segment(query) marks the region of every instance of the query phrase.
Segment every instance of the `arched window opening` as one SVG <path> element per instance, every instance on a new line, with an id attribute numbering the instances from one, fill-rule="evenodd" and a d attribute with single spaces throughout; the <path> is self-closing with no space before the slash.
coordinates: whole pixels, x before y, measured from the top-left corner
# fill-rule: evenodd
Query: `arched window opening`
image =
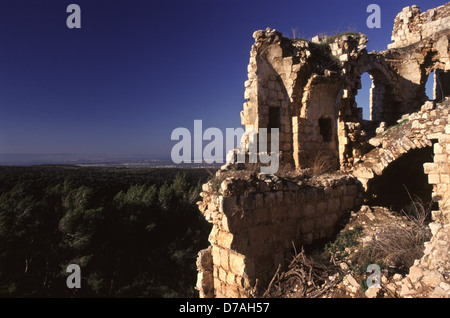
<path id="1" fill-rule="evenodd" d="M 371 77 L 368 73 L 364 73 L 361 77 L 361 89 L 359 89 L 355 98 L 358 107 L 362 109 L 362 120 L 372 120 L 372 95 L 373 81 Z"/>
<path id="2" fill-rule="evenodd" d="M 427 83 L 426 81 L 425 88 L 425 92 L 429 100 L 435 100 L 436 98 L 436 80 L 435 73 L 433 70 L 428 76 Z"/>

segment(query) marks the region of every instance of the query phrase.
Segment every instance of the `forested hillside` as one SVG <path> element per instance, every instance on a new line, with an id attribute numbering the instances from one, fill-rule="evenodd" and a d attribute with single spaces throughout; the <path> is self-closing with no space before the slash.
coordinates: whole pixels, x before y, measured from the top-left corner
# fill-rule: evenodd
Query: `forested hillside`
<path id="1" fill-rule="evenodd" d="M 67 166 L 36 166 L 32 167 L 0 167 L 0 296 L 7 297 L 196 297 L 194 288 L 196 276 L 195 260 L 198 251 L 208 245 L 207 239 L 210 228 L 197 209 L 201 184 L 207 180 L 210 174 L 205 169 L 168 169 L 144 168 L 136 169 L 114 168 L 86 168 Z M 66 285 L 67 274 L 66 269 L 69 264 L 78 264 L 81 269 L 81 289 L 69 289 Z"/>

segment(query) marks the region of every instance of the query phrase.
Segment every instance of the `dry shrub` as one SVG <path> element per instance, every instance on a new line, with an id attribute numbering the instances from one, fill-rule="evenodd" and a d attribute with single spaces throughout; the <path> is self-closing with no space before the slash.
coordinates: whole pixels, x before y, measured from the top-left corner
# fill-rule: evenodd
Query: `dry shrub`
<path id="1" fill-rule="evenodd" d="M 415 197 L 414 200 L 410 195 L 411 202 L 409 206 L 405 207 L 401 212 L 406 216 L 413 226 L 415 231 L 419 233 L 428 232 L 428 224 L 430 219 L 432 206 L 430 202 L 427 207 L 419 197 Z"/>
<path id="2" fill-rule="evenodd" d="M 401 270 L 411 267 L 416 259 L 422 257 L 424 248 L 423 243 L 430 237 L 424 233 L 417 232 L 412 228 L 407 228 L 397 225 L 389 225 L 372 241 L 371 241 L 367 247 L 372 253 L 372 257 L 374 256 L 383 264 L 400 269 Z"/>
<path id="3" fill-rule="evenodd" d="M 333 160 L 330 156 L 323 152 L 319 152 L 314 158 L 312 161 L 311 166 L 313 176 L 315 176 L 328 172 L 332 171 L 334 167 L 333 166 L 334 161 Z"/>
<path id="4" fill-rule="evenodd" d="M 400 270 L 405 270 L 409 268 L 413 265 L 415 260 L 423 257 L 424 243 L 430 240 L 431 236 L 431 232 L 428 226 L 428 221 L 431 208 L 425 208 L 424 204 L 418 199 L 414 199 L 408 212 L 403 212 L 407 218 L 410 224 L 392 224 L 385 226 L 375 238 L 367 244 L 359 256 L 360 261 L 369 258 L 385 265 L 396 268 Z"/>

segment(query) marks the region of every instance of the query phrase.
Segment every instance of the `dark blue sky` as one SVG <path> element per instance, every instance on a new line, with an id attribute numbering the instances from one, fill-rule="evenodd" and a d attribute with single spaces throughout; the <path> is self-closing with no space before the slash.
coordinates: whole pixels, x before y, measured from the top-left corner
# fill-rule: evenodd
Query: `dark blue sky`
<path id="1" fill-rule="evenodd" d="M 234 128 L 240 127 L 240 112 L 242 108 L 249 53 L 253 40 L 252 35 L 255 30 L 273 27 L 290 37 L 295 27 L 299 36 L 309 38 L 319 33 L 358 31 L 369 35 L 368 50 L 384 50 L 390 41 L 393 20 L 398 12 L 407 5 L 418 4 L 423 11 L 444 4 L 443 0 L 410 1 L 400 0 L 293 1 L 203 0 L 144 0 L 28 0 L 0 0 L 0 153 L 66 153 L 122 155 L 147 154 L 151 157 L 168 157 L 175 142 L 170 139 L 172 130 L 178 127 L 193 129 L 194 119 L 203 119 L 203 127 Z M 382 29 L 368 29 L 366 8 L 372 2 L 381 6 Z M 81 29 L 68 29 L 66 7 L 74 2 L 81 7 Z"/>

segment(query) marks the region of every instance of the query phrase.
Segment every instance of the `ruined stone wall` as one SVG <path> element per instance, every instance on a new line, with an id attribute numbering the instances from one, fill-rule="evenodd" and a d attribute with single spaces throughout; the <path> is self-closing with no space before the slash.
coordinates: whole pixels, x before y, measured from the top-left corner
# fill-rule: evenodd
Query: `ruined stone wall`
<path id="1" fill-rule="evenodd" d="M 416 260 L 410 269 L 407 276 L 394 285 L 390 283 L 387 287 L 392 291 L 396 292 L 398 296 L 408 298 L 450 298 L 450 286 L 448 276 L 450 269 L 450 257 L 448 245 L 450 240 L 450 224 L 443 224 L 439 222 L 429 224 L 433 236 L 430 241 L 425 243 L 424 254 L 422 258 Z"/>
<path id="2" fill-rule="evenodd" d="M 362 123 L 362 108 L 356 104 L 355 97 L 361 87 L 361 75 L 367 72 L 372 76 L 374 84 L 371 91 L 371 116 L 374 121 L 395 122 L 407 109 L 407 103 L 400 87 L 402 83 L 400 77 L 386 60 L 383 54 L 367 53 L 366 49 L 367 37 L 360 33 L 344 34 L 331 37 L 315 38 L 311 41 L 287 39 L 274 29 L 254 32 L 255 43 L 252 47 L 248 69 L 248 79 L 245 83 L 245 97 L 247 101 L 241 114 L 241 121 L 247 130 L 253 130 L 257 132 L 262 128 L 280 128 L 280 149 L 282 161 L 286 163 L 293 163 L 296 168 L 310 167 L 318 157 L 327 157 L 335 168 L 341 167 L 354 157 L 354 147 L 348 136 L 356 130 L 365 128 L 355 124 Z"/>
<path id="3" fill-rule="evenodd" d="M 370 133 L 371 125 L 362 119 L 362 105 L 357 105 L 355 98 L 361 86 L 361 76 L 367 72 L 373 80 L 370 97 L 370 121 L 394 124 L 404 114 L 418 111 L 428 98 L 425 93 L 425 84 L 430 74 L 434 71 L 436 80 L 434 98 L 439 101 L 450 95 L 450 3 L 421 14 L 417 6 L 406 8 L 396 17 L 393 34 L 393 42 L 386 51 L 368 53 L 366 49 L 367 36 L 360 33 L 349 33 L 327 37 L 314 37 L 312 41 L 285 38 L 281 33 L 271 29 L 256 31 L 253 35 L 255 42 L 251 49 L 245 93 L 246 102 L 241 113 L 241 121 L 247 130 L 257 131 L 262 128 L 280 128 L 280 157 L 282 162 L 292 164 L 296 168 L 310 167 L 318 157 L 327 157 L 334 166 L 343 168 L 353 165 L 361 150 L 359 144 L 352 136 Z"/>
<path id="4" fill-rule="evenodd" d="M 293 57 L 285 57 L 288 53 L 285 51 L 290 49 L 287 44 L 288 40 L 282 37 L 280 33 L 273 30 L 268 31 L 258 31 L 254 33 L 255 43 L 252 47 L 250 54 L 250 59 L 248 67 L 248 79 L 245 83 L 245 90 L 244 97 L 247 101 L 241 114 L 241 121 L 247 131 L 254 130 L 258 132 L 260 128 L 266 128 L 270 131 L 271 128 L 279 128 L 279 149 L 284 162 L 288 163 L 292 162 L 292 125 L 291 118 L 293 110 L 293 92 L 299 69 L 300 58 L 305 58 L 302 52 L 297 52 L 297 58 L 294 62 Z"/>
<path id="5" fill-rule="evenodd" d="M 210 249 L 200 252 L 198 266 L 199 273 L 197 285 L 201 297 L 247 297 L 249 290 L 256 286 L 262 288 L 266 287 L 279 265 L 283 266 L 292 259 L 294 248 L 300 249 L 304 245 L 308 245 L 319 239 L 330 238 L 335 233 L 337 224 L 345 212 L 361 202 L 361 190 L 356 180 L 345 175 L 314 182 L 290 181 L 280 179 L 276 177 L 266 177 L 262 179 L 245 180 L 239 179 L 226 179 L 221 184 L 218 192 L 211 182 L 204 185 L 202 194 L 203 200 L 199 206 L 206 219 L 214 225 L 209 237 Z"/>
<path id="6" fill-rule="evenodd" d="M 394 26 L 391 39 L 393 43 L 388 45 L 389 49 L 404 47 L 417 43 L 440 32 L 448 29 L 450 25 L 450 3 L 444 4 L 446 5 L 431 9 L 421 14 L 420 8 L 416 5 L 405 7 L 397 16 L 394 21 Z"/>
<path id="7" fill-rule="evenodd" d="M 424 164 L 424 171 L 428 176 L 428 182 L 433 185 L 433 200 L 439 204 L 439 210 L 433 211 L 433 220 L 440 221 L 446 224 L 450 224 L 450 190 L 450 149 L 449 145 L 450 135 L 449 121 L 450 105 L 450 99 L 447 98 L 443 103 L 436 105 L 430 101 L 424 104 L 420 111 L 406 115 L 400 120 L 397 126 L 393 127 L 386 131 L 382 131 L 369 142 L 376 148 L 366 154 L 361 158 L 362 162 L 355 166 L 352 173 L 361 183 L 366 190 L 370 190 L 370 181 L 381 174 L 390 164 L 412 149 L 417 149 L 427 147 L 433 147 L 434 155 L 429 162 Z"/>
<path id="8" fill-rule="evenodd" d="M 383 54 L 393 70 L 399 75 L 400 79 L 397 88 L 402 95 L 403 109 L 404 113 L 410 113 L 418 110 L 423 103 L 429 99 L 435 99 L 440 102 L 444 97 L 449 96 L 448 81 L 450 77 L 449 41 L 450 35 L 450 25 L 448 25 L 447 30 L 436 34 L 433 37 L 405 48 L 400 48 L 383 52 Z M 435 91 L 433 96 L 426 96 L 425 91 L 425 86 L 431 72 L 435 71 L 436 81 Z"/>
<path id="9" fill-rule="evenodd" d="M 450 287 L 449 283 L 450 261 L 449 244 L 450 236 L 450 115 L 450 98 L 434 108 L 432 103 L 428 102 L 418 113 L 411 114 L 412 125 L 417 133 L 420 129 L 424 134 L 427 127 L 433 127 L 427 134 L 428 138 L 434 141 L 433 147 L 434 157 L 432 162 L 424 163 L 424 171 L 428 176 L 429 183 L 433 185 L 433 200 L 438 203 L 438 210 L 432 211 L 433 223 L 429 224 L 432 235 L 431 241 L 425 243 L 424 255 L 415 261 L 407 276 L 395 284 L 390 284 L 386 287 L 401 297 L 409 297 L 420 298 L 427 297 L 438 298 L 443 297 L 447 299 L 450 295 Z"/>
<path id="10" fill-rule="evenodd" d="M 333 39 L 333 48 L 327 43 L 287 39 L 275 30 L 268 29 L 254 32 L 255 43 L 252 47 L 248 69 L 248 79 L 245 83 L 245 97 L 247 101 L 241 114 L 241 121 L 247 130 L 259 131 L 260 128 L 280 128 L 280 141 L 279 145 L 282 161 L 286 163 L 294 163 L 297 168 L 309 167 L 316 158 L 326 156 L 335 167 L 339 166 L 338 118 L 344 116 L 357 121 L 361 116 L 354 103 L 341 103 L 345 79 L 341 71 L 342 65 L 354 57 L 355 50 L 363 50 L 368 39 L 362 34 Z M 350 90 L 356 85 L 350 81 Z"/>
<path id="11" fill-rule="evenodd" d="M 424 164 L 424 171 L 428 176 L 429 183 L 433 185 L 433 200 L 438 203 L 439 209 L 432 212 L 433 221 L 430 225 L 433 235 L 431 241 L 425 244 L 424 256 L 415 262 L 408 276 L 389 287 L 402 297 L 439 297 L 449 292 L 445 277 L 450 259 L 447 246 L 450 221 L 450 98 L 440 105 L 429 101 L 417 112 L 403 116 L 398 125 L 380 133 L 370 141 L 376 148 L 365 156 L 352 173 L 358 180 L 345 176 L 323 176 L 306 181 L 285 180 L 272 176 L 254 177 L 250 179 L 224 179 L 219 186 L 213 181 L 203 186 L 203 201 L 198 204 L 205 218 L 214 225 L 209 238 L 211 246 L 200 252 L 197 265 L 199 270 L 197 286 L 201 297 L 247 297 L 254 286 L 263 287 L 267 285 L 279 265 L 284 265 L 291 258 L 294 247 L 299 248 L 320 239 L 329 239 L 345 211 L 361 204 L 365 188 L 376 175 L 381 175 L 385 168 L 409 151 L 430 146 L 434 153 L 429 162 Z"/>
<path id="12" fill-rule="evenodd" d="M 447 109 L 441 110 L 441 125 L 445 127 L 443 132 L 437 136 L 437 143 L 434 144 L 434 158 L 433 163 L 426 163 L 424 166 L 425 172 L 429 177 L 429 183 L 433 185 L 433 196 L 435 200 L 439 205 L 439 210 L 435 211 L 433 215 L 433 219 L 444 224 L 450 224 L 450 118 L 449 109 L 447 106 Z"/>
<path id="13" fill-rule="evenodd" d="M 436 138 L 436 142 L 433 147 L 434 153 L 434 162 L 424 164 L 424 169 L 428 176 L 430 184 L 433 184 L 433 198 L 439 205 L 439 210 L 432 211 L 433 223 L 429 224 L 432 235 L 431 241 L 425 243 L 424 255 L 415 261 L 413 266 L 409 270 L 408 275 L 404 278 L 395 286 L 386 286 L 397 293 L 401 297 L 425 297 L 438 298 L 442 297 L 447 298 L 450 296 L 450 286 L 448 273 L 450 273 L 450 255 L 449 251 L 450 231 L 450 121 L 450 99 L 446 100 L 446 108 L 438 107 L 435 112 L 441 120 L 440 123 L 434 122 L 444 127 L 443 132 L 436 134 L 430 134 L 430 138 Z"/>
<path id="14" fill-rule="evenodd" d="M 391 66 L 401 78 L 398 88 L 402 93 L 405 106 L 405 112 L 417 111 L 428 98 L 442 101 L 445 97 L 450 95 L 450 53 L 449 39 L 450 35 L 450 2 L 445 5 L 420 13 L 420 7 L 414 6 L 405 8 L 400 12 L 395 20 L 392 39 L 393 43 L 388 45 L 388 50 L 382 53 Z M 429 76 L 435 70 L 435 84 L 433 96 L 425 96 L 425 85 Z"/>
<path id="15" fill-rule="evenodd" d="M 442 252 L 442 242 L 448 242 L 450 219 L 450 128 L 449 99 L 445 99 L 450 93 L 450 3 L 424 13 L 416 6 L 406 8 L 396 17 L 391 45 L 388 50 L 379 53 L 366 51 L 367 36 L 360 34 L 347 34 L 331 37 L 315 38 L 311 41 L 287 39 L 275 30 L 256 31 L 248 65 L 248 79 L 245 83 L 245 100 L 241 120 L 247 131 L 274 128 L 280 128 L 280 163 L 287 163 L 298 169 L 309 168 L 317 157 L 325 157 L 338 168 L 349 171 L 352 175 L 329 176 L 303 181 L 286 180 L 273 176 L 244 178 L 223 177 L 224 171 L 219 171 L 216 177 L 204 185 L 199 209 L 213 226 L 209 239 L 211 246 L 200 252 L 197 262 L 198 274 L 197 288 L 201 297 L 247 297 L 253 288 L 266 286 L 280 265 L 285 265 L 294 249 L 331 236 L 345 211 L 359 205 L 372 180 L 383 173 L 384 169 L 403 155 L 416 148 L 433 148 L 434 156 L 423 166 L 429 183 L 433 185 L 433 199 L 439 206 L 433 213 L 432 229 L 434 236 L 426 248 L 424 257 L 417 263 L 402 287 L 402 296 L 418 286 L 433 288 L 436 294 L 450 286 L 442 285 L 442 271 L 448 271 L 448 267 L 437 265 L 448 264 L 448 253 L 441 259 L 436 259 L 433 253 Z M 362 110 L 355 100 L 364 73 L 369 73 L 373 80 L 370 99 L 371 125 L 362 120 Z M 434 98 L 442 103 L 426 102 L 425 84 L 429 74 L 434 71 L 436 80 Z M 370 140 L 366 131 L 381 123 L 378 134 Z"/>

